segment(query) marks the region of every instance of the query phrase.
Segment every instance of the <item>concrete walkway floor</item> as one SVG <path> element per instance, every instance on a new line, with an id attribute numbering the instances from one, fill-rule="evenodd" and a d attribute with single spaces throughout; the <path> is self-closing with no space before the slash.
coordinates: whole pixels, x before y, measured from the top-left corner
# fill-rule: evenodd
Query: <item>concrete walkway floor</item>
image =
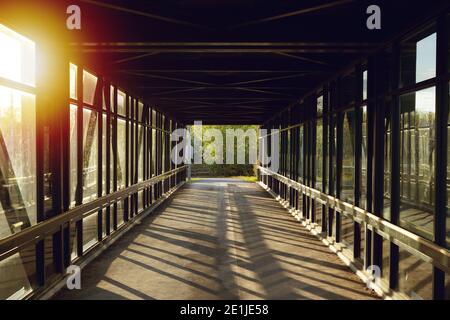
<path id="1" fill-rule="evenodd" d="M 268 194 L 256 184 L 238 180 L 217 178 L 200 180 L 187 184 L 175 193 L 165 204 L 122 237 L 84 269 L 81 274 L 82 290 L 63 289 L 53 298 L 58 299 L 372 299 L 376 298 L 354 274 L 330 250 L 293 218 Z"/>

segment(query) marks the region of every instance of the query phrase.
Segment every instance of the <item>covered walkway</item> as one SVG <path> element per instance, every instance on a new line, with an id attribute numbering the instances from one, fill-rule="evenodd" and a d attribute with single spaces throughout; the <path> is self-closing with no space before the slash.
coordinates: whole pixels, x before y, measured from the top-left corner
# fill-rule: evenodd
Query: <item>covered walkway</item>
<path id="1" fill-rule="evenodd" d="M 162 206 L 116 242 L 104 253 L 82 270 L 82 290 L 63 289 L 53 298 L 60 299 L 371 299 L 375 298 L 356 275 L 346 266 L 321 242 L 292 217 L 272 197 L 256 184 L 233 179 L 217 179 L 197 180 L 184 186 Z"/>

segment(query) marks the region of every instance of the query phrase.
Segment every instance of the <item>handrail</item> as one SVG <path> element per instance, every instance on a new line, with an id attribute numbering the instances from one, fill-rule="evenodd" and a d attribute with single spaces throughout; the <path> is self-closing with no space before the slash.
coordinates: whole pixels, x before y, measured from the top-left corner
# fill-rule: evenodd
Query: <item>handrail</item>
<path id="1" fill-rule="evenodd" d="M 447 249 L 436 244 L 429 240 L 400 227 L 382 218 L 377 216 L 370 212 L 313 188 L 309 187 L 268 169 L 264 167 L 258 166 L 258 170 L 273 177 L 281 182 L 298 191 L 314 199 L 318 200 L 323 204 L 331 208 L 348 215 L 354 220 L 363 221 L 373 229 L 381 232 L 380 236 L 393 242 L 413 249 L 430 259 L 431 263 L 445 272 L 450 273 L 450 251 Z"/>
<path id="2" fill-rule="evenodd" d="M 88 203 L 79 205 L 68 211 L 44 221 L 25 229 L 17 234 L 14 234 L 0 240 L 0 261 L 18 252 L 23 248 L 39 241 L 52 232 L 73 221 L 77 221 L 100 210 L 104 207 L 111 205 L 132 194 L 136 193 L 142 189 L 149 187 L 185 169 L 188 166 L 184 165 L 180 167 L 149 179 L 138 183 L 121 190 L 111 193 L 96 199 Z"/>

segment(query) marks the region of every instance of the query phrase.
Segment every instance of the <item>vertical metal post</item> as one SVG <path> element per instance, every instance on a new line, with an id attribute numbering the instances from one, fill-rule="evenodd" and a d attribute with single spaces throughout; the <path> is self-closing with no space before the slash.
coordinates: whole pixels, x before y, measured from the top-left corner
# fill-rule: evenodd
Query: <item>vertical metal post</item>
<path id="1" fill-rule="evenodd" d="M 449 80 L 445 78 L 449 70 L 449 32 L 450 20 L 448 15 L 442 15 L 438 18 L 437 25 L 437 75 L 439 80 L 436 89 L 436 133 L 435 166 L 435 205 L 434 242 L 441 246 L 446 246 L 446 216 L 448 209 L 446 208 L 447 202 L 447 192 L 446 188 L 448 160 L 446 156 L 448 149 L 447 130 L 449 115 Z M 433 269 L 433 299 L 445 299 L 445 272 L 435 267 Z"/>
<path id="2" fill-rule="evenodd" d="M 105 175 L 106 173 L 105 180 L 106 178 L 105 185 L 105 194 L 109 194 L 111 189 L 111 157 L 111 103 L 112 105 L 111 96 L 111 90 L 110 92 L 111 87 L 109 82 L 106 82 L 104 86 L 104 93 L 106 105 L 106 149 L 105 147 L 106 152 Z M 106 206 L 106 218 L 105 223 L 106 235 L 109 236 L 111 228 L 111 206 Z"/>
<path id="3" fill-rule="evenodd" d="M 77 178 L 76 197 L 75 201 L 76 205 L 81 205 L 83 201 L 83 97 L 84 93 L 83 82 L 83 66 L 78 64 L 77 81 L 77 119 L 76 123 L 77 129 Z M 76 222 L 77 257 L 81 257 L 83 254 L 83 220 L 81 219 Z"/>
<path id="4" fill-rule="evenodd" d="M 117 143 L 118 137 L 118 95 L 117 88 L 115 85 L 114 89 L 113 102 L 113 111 L 114 113 L 112 125 L 112 136 L 113 168 L 113 192 L 117 191 L 118 187 L 117 167 L 118 157 L 118 141 Z M 118 206 L 116 201 L 113 205 L 113 230 L 117 230 L 118 224 Z"/>

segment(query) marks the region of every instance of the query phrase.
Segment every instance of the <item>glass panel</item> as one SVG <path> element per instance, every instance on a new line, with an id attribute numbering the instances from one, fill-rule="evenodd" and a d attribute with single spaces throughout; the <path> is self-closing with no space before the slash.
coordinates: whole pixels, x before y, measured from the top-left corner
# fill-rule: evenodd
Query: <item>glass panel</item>
<path id="1" fill-rule="evenodd" d="M 366 201 L 367 183 L 367 164 L 368 140 L 367 117 L 367 107 L 363 106 L 361 109 L 362 129 L 362 137 L 361 144 L 362 142 L 361 151 L 361 180 L 360 187 L 361 185 L 360 194 L 360 206 L 364 209 L 368 209 Z"/>
<path id="2" fill-rule="evenodd" d="M 151 124 L 152 126 L 156 126 L 156 111 L 154 110 L 153 109 L 151 113 L 153 114 L 152 115 Z"/>
<path id="3" fill-rule="evenodd" d="M 151 165 L 152 171 L 152 177 L 155 176 L 156 172 L 156 129 L 152 129 L 152 161 Z"/>
<path id="4" fill-rule="evenodd" d="M 126 124 L 125 120 L 118 119 L 117 124 L 117 151 L 118 155 L 117 164 L 117 180 L 118 178 L 117 185 L 119 190 L 125 187 L 126 175 L 126 169 L 125 165 L 126 165 L 125 159 L 126 149 Z"/>
<path id="5" fill-rule="evenodd" d="M 32 292 L 36 284 L 35 281 L 35 251 L 34 246 L 31 246 L 26 249 L 19 252 L 1 261 L 0 262 L 0 300 L 9 299 L 20 299 Z"/>
<path id="6" fill-rule="evenodd" d="M 303 130 L 303 126 L 302 124 L 299 128 L 299 152 L 298 167 L 299 179 L 298 177 L 299 182 L 303 182 L 303 148 L 304 139 Z M 270 144 L 271 139 L 270 136 L 268 139 L 268 140 Z"/>
<path id="7" fill-rule="evenodd" d="M 360 224 L 360 231 L 361 235 L 360 240 L 360 257 L 361 261 L 363 261 L 365 256 L 364 248 L 365 248 L 366 231 L 364 227 L 364 225 Z"/>
<path id="8" fill-rule="evenodd" d="M 94 101 L 95 91 L 97 83 L 97 77 L 88 72 L 84 70 L 83 71 L 83 102 L 89 104 L 89 105 L 93 105 Z"/>
<path id="9" fill-rule="evenodd" d="M 83 219 L 83 250 L 86 250 L 93 246 L 97 241 L 97 213 L 94 213 Z"/>
<path id="10" fill-rule="evenodd" d="M 315 167 L 316 171 L 315 176 L 316 181 L 315 184 L 315 188 L 321 191 L 322 191 L 323 181 L 323 127 L 323 123 L 322 119 L 318 119 L 317 121 L 316 134 L 316 148 Z"/>
<path id="11" fill-rule="evenodd" d="M 289 177 L 290 177 L 291 172 L 290 169 L 290 157 L 291 151 L 290 153 L 291 145 L 291 134 L 290 130 L 287 130 L 286 135 L 286 156 L 285 160 L 286 164 L 286 176 Z"/>
<path id="12" fill-rule="evenodd" d="M 105 236 L 106 236 L 108 230 L 107 229 L 107 222 L 106 224 L 107 213 L 106 209 L 103 209 L 102 212 L 102 235 Z M 112 225 L 112 221 L 111 212 L 113 211 L 110 211 L 110 228 Z M 111 231 L 111 228 L 110 229 L 109 231 Z"/>
<path id="13" fill-rule="evenodd" d="M 323 113 L 323 95 L 317 98 L 317 115 L 318 117 L 322 115 Z"/>
<path id="14" fill-rule="evenodd" d="M 123 213 L 124 215 L 124 205 L 123 201 L 119 201 L 118 203 L 117 201 L 117 226 L 119 227 L 124 224 Z"/>
<path id="15" fill-rule="evenodd" d="M 354 135 L 354 111 L 348 111 L 344 113 L 343 126 L 343 155 L 341 177 L 341 193 L 340 198 L 344 201 L 348 202 L 353 203 L 354 199 L 354 176 L 355 164 Z"/>
<path id="16" fill-rule="evenodd" d="M 381 273 L 382 271 L 381 283 L 384 288 L 388 288 L 389 287 L 389 283 L 390 263 L 390 241 L 386 239 L 382 238 L 382 260 Z"/>
<path id="17" fill-rule="evenodd" d="M 77 106 L 72 104 L 70 106 L 70 161 L 70 165 L 69 163 L 70 169 L 70 207 L 74 207 L 76 199 L 77 175 Z"/>
<path id="18" fill-rule="evenodd" d="M 390 191 L 391 193 L 391 122 L 388 114 L 385 118 L 384 143 L 384 168 L 383 191 L 384 189 L 383 196 L 383 208 L 382 217 L 387 220 L 391 219 L 390 209 L 391 199 Z"/>
<path id="19" fill-rule="evenodd" d="M 166 133 L 162 132 L 161 135 L 161 151 L 162 149 L 161 158 L 161 165 L 162 169 L 161 173 L 164 173 L 166 171 L 165 160 L 165 137 Z"/>
<path id="20" fill-rule="evenodd" d="M 35 44 L 31 41 L 1 24 L 0 25 L 0 77 L 30 85 L 35 85 Z"/>
<path id="21" fill-rule="evenodd" d="M 432 274 L 433 270 L 432 265 L 421 260 L 402 248 L 400 248 L 399 263 L 399 290 L 414 299 L 432 299 Z"/>
<path id="22" fill-rule="evenodd" d="M 144 163 L 143 159 L 144 151 L 144 141 L 143 143 L 144 137 L 144 130 L 142 125 L 139 125 L 139 129 L 138 144 L 139 148 L 138 150 L 139 154 L 138 161 L 138 182 L 143 181 L 144 175 Z"/>
<path id="23" fill-rule="evenodd" d="M 118 111 L 117 109 L 118 114 L 125 116 L 126 114 L 126 94 L 119 90 L 117 92 L 118 96 L 117 97 L 117 103 Z"/>
<path id="24" fill-rule="evenodd" d="M 436 32 L 424 37 L 422 36 L 412 38 L 402 43 L 401 62 L 401 79 L 402 85 L 411 85 L 432 78 L 436 76 Z"/>
<path id="25" fill-rule="evenodd" d="M 319 232 L 321 232 L 322 226 L 322 204 L 319 203 L 319 202 L 312 200 L 314 201 L 315 211 L 315 216 L 316 230 Z"/>
<path id="26" fill-rule="evenodd" d="M 343 214 L 341 214 L 342 220 L 341 224 L 342 236 L 342 241 L 350 251 L 351 252 L 351 256 L 349 257 L 353 258 L 353 254 L 354 234 L 354 223 L 352 219 Z"/>
<path id="27" fill-rule="evenodd" d="M 141 212 L 143 209 L 143 190 L 142 190 L 138 192 L 138 212 Z"/>
<path id="28" fill-rule="evenodd" d="M 363 92 L 362 97 L 363 95 L 363 100 L 366 100 L 368 96 L 367 94 L 368 94 L 367 86 L 368 84 L 368 71 L 366 70 L 364 71 L 363 72 Z"/>
<path id="29" fill-rule="evenodd" d="M 143 117 L 142 119 L 143 109 L 143 104 L 142 102 L 138 102 L 138 120 L 141 121 L 142 121 Z"/>
<path id="30" fill-rule="evenodd" d="M 102 195 L 106 195 L 106 170 L 107 166 L 106 161 L 107 141 L 107 131 L 106 133 L 107 127 L 107 118 L 106 114 L 103 114 L 102 117 Z"/>
<path id="31" fill-rule="evenodd" d="M 69 67 L 70 81 L 70 98 L 75 99 L 77 99 L 77 71 L 78 67 L 75 65 L 71 63 L 70 63 Z"/>
<path id="32" fill-rule="evenodd" d="M 400 97 L 401 119 L 400 129 L 402 147 L 400 157 L 401 170 L 400 174 L 401 184 L 400 215 L 400 225 L 418 234 L 431 239 L 433 234 L 434 190 L 435 129 L 435 88 L 433 87 L 405 95 Z"/>
<path id="33" fill-rule="evenodd" d="M 36 223 L 36 174 L 35 159 L 36 155 L 35 110 L 35 96 L 15 90 L 0 86 L 0 239 L 15 233 Z"/>
<path id="34" fill-rule="evenodd" d="M 420 82 L 434 77 L 436 76 L 436 33 L 434 33 L 429 36 L 417 42 L 416 57 L 416 82 Z"/>
<path id="35" fill-rule="evenodd" d="M 83 109 L 83 204 L 97 198 L 97 193 L 98 173 L 97 175 L 98 165 L 97 157 L 98 151 L 98 136 L 97 117 L 97 113 L 88 109 Z"/>

